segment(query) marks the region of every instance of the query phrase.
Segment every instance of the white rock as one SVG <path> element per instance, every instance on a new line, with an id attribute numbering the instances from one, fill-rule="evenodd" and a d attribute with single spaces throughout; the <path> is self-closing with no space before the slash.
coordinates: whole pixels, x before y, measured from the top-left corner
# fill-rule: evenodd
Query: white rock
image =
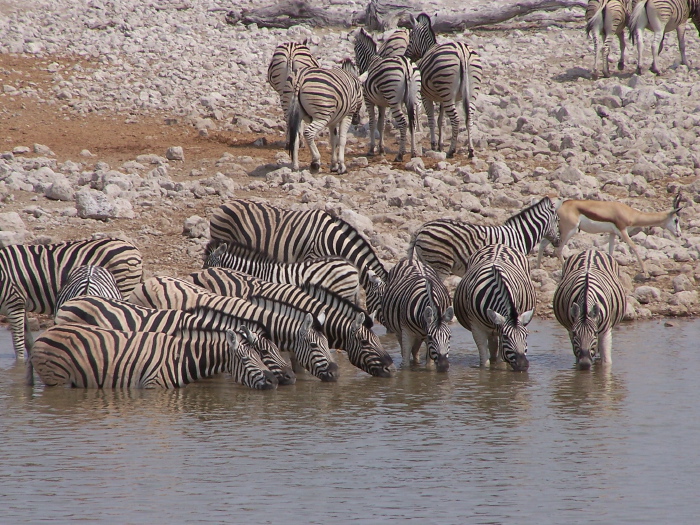
<path id="1" fill-rule="evenodd" d="M 168 148 L 166 152 L 165 157 L 169 160 L 184 161 L 184 154 L 182 146 L 174 146 Z"/>

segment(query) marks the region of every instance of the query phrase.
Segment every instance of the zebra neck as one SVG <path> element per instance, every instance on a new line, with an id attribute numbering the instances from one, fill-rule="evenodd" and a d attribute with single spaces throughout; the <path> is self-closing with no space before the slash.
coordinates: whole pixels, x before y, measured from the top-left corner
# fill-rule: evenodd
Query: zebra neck
<path id="1" fill-rule="evenodd" d="M 209 377 L 226 371 L 230 371 L 231 367 L 228 344 L 223 335 L 218 342 L 212 337 L 207 337 L 207 335 L 214 336 L 214 333 L 208 334 L 199 333 L 193 337 L 204 336 L 195 341 L 194 338 L 186 338 L 190 340 L 183 353 L 183 359 L 181 367 L 183 377 L 188 383 L 199 379 Z M 185 336 L 182 341 L 186 341 Z"/>
<path id="2" fill-rule="evenodd" d="M 533 221 L 527 216 L 518 216 L 498 227 L 501 231 L 512 233 L 509 237 L 513 240 L 517 241 L 518 247 L 522 249 L 522 253 L 529 254 L 535 246 L 539 244 L 543 237 L 543 233 L 541 225 Z"/>

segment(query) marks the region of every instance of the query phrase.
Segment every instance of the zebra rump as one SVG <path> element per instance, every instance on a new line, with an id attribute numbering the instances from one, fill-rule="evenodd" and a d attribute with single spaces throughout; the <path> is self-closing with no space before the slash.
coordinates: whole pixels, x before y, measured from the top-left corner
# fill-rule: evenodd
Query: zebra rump
<path id="1" fill-rule="evenodd" d="M 611 364 L 612 338 L 612 329 L 622 321 L 626 308 L 626 295 L 619 277 L 619 265 L 609 254 L 596 250 L 588 250 L 568 258 L 563 268 L 561 281 L 555 292 L 553 299 L 553 307 L 556 319 L 568 330 L 578 369 L 589 369 L 599 350 L 603 364 Z"/>
<path id="2" fill-rule="evenodd" d="M 64 303 L 74 298 L 81 296 L 94 296 L 119 300 L 123 299 L 122 295 L 115 279 L 111 272 L 101 266 L 91 265 L 85 265 L 77 268 L 70 273 L 66 282 L 61 288 L 57 296 L 55 310 L 58 311 Z"/>

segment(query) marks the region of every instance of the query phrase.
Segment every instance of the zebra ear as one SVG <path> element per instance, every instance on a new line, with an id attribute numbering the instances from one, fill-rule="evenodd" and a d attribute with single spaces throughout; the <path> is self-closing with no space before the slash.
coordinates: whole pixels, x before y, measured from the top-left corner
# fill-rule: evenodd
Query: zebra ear
<path id="1" fill-rule="evenodd" d="M 489 319 L 494 325 L 499 326 L 505 323 L 506 320 L 505 317 L 491 309 L 487 309 L 487 315 Z"/>
<path id="2" fill-rule="evenodd" d="M 221 255 L 227 252 L 228 248 L 228 244 L 224 242 L 217 247 L 213 253 L 215 255 Z"/>
<path id="3" fill-rule="evenodd" d="M 447 309 L 444 313 L 442 318 L 444 322 L 451 322 L 454 316 L 454 308 L 451 306 L 447 308 Z"/>
<path id="4" fill-rule="evenodd" d="M 527 311 L 520 315 L 518 319 L 521 324 L 525 326 L 529 324 L 533 317 L 534 313 L 534 309 L 530 309 L 532 310 Z"/>
<path id="5" fill-rule="evenodd" d="M 581 313 L 581 309 L 579 305 L 575 302 L 571 305 L 569 313 L 571 318 L 573 319 L 577 319 L 579 318 Z"/>
<path id="6" fill-rule="evenodd" d="M 238 348 L 239 346 L 238 337 L 236 333 L 232 330 L 227 330 L 226 333 L 226 339 L 231 349 L 231 350 L 235 352 Z"/>
<path id="7" fill-rule="evenodd" d="M 309 333 L 312 327 L 314 319 L 313 320 L 313 316 L 311 313 L 307 313 L 302 324 L 301 331 L 302 334 L 305 335 Z"/>
<path id="8" fill-rule="evenodd" d="M 325 324 L 326 318 L 326 311 L 319 313 L 317 317 L 317 320 L 320 326 L 322 326 Z"/>
<path id="9" fill-rule="evenodd" d="M 370 270 L 367 271 L 367 275 L 369 280 L 372 285 L 379 286 L 383 284 L 383 283 L 382 279 L 378 277 L 374 271 L 370 269 Z"/>
<path id="10" fill-rule="evenodd" d="M 412 29 L 415 29 L 417 25 L 417 21 L 411 12 L 410 14 L 409 12 L 409 21 Z"/>
<path id="11" fill-rule="evenodd" d="M 424 311 L 424 317 L 427 323 L 427 325 L 432 325 L 434 318 L 434 314 L 433 310 L 431 306 L 427 306 Z"/>
<path id="12" fill-rule="evenodd" d="M 358 76 L 358 80 L 363 83 L 365 82 L 368 76 L 368 71 L 365 71 L 365 72 Z"/>
<path id="13" fill-rule="evenodd" d="M 589 318 L 597 323 L 598 322 L 599 322 L 602 315 L 601 309 L 597 303 L 594 303 L 589 310 L 588 315 Z"/>
<path id="14" fill-rule="evenodd" d="M 257 343 L 257 335 L 252 332 L 247 325 L 243 325 L 242 324 L 241 329 L 242 332 L 249 344 L 254 345 Z"/>
<path id="15" fill-rule="evenodd" d="M 363 326 L 365 318 L 365 316 L 363 312 L 359 312 L 356 316 L 356 317 L 351 326 L 351 330 L 353 333 L 357 331 Z"/>

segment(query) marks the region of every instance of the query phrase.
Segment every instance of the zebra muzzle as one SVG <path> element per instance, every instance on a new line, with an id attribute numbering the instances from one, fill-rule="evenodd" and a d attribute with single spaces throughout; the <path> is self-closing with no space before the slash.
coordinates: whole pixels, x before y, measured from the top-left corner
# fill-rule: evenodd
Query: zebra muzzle
<path id="1" fill-rule="evenodd" d="M 589 370 L 592 365 L 592 357 L 590 351 L 580 351 L 577 357 L 577 367 L 581 370 Z"/>
<path id="2" fill-rule="evenodd" d="M 318 374 L 318 377 L 324 382 L 336 382 L 339 377 L 339 371 L 338 366 L 335 362 L 331 362 L 326 369 Z"/>
<path id="3" fill-rule="evenodd" d="M 440 354 L 436 360 L 436 368 L 437 372 L 447 372 L 449 368 L 449 363 L 448 356 L 443 354 Z"/>
<path id="4" fill-rule="evenodd" d="M 522 354 L 517 354 L 514 361 L 510 363 L 514 371 L 527 371 L 529 367 L 529 362 L 526 356 Z"/>
<path id="5" fill-rule="evenodd" d="M 264 383 L 261 387 L 262 390 L 276 389 L 278 385 L 278 380 L 276 376 L 272 372 L 268 371 L 262 371 L 265 379 Z"/>

